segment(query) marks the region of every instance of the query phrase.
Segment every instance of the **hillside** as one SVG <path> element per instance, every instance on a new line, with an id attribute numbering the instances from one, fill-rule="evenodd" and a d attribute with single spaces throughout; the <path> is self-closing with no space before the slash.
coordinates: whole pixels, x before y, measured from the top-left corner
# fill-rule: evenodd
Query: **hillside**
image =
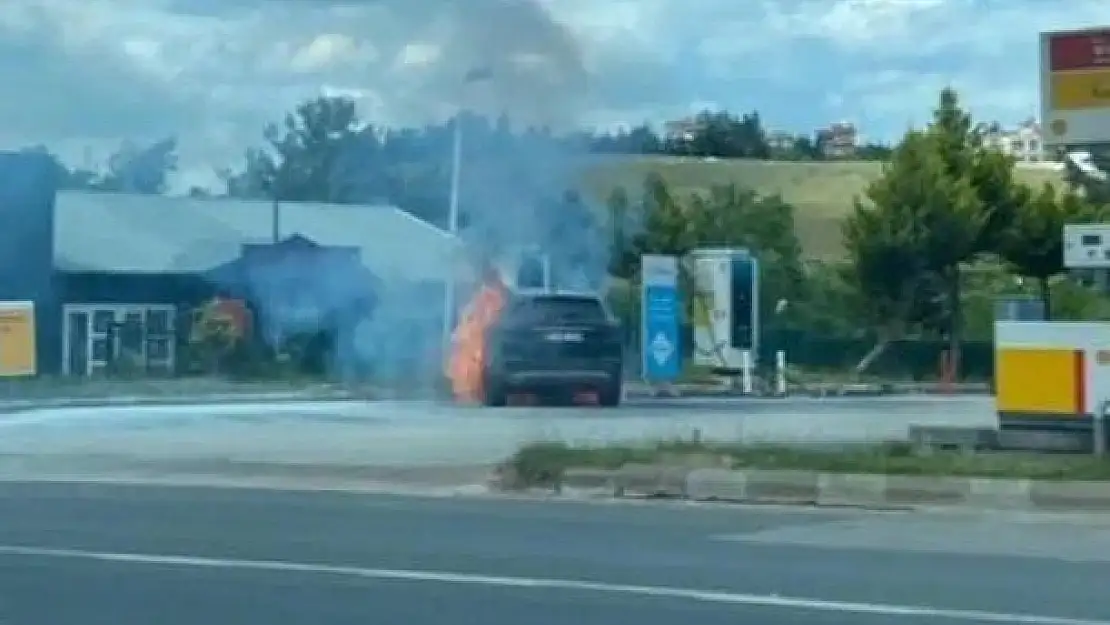
<path id="1" fill-rule="evenodd" d="M 779 194 L 797 208 L 796 227 L 806 255 L 813 258 L 833 258 L 839 256 L 841 251 L 839 222 L 851 207 L 853 198 L 862 193 L 868 183 L 881 174 L 881 164 L 876 162 L 774 162 L 750 160 L 705 160 L 668 157 L 631 157 L 599 163 L 587 173 L 584 183 L 591 195 L 604 199 L 617 185 L 636 190 L 648 172 L 657 171 L 676 190 L 689 192 L 706 189 L 714 185 L 735 183 L 765 194 Z M 1017 174 L 1024 183 L 1039 187 L 1045 182 L 1060 182 L 1060 173 L 1051 170 L 1022 168 Z"/>

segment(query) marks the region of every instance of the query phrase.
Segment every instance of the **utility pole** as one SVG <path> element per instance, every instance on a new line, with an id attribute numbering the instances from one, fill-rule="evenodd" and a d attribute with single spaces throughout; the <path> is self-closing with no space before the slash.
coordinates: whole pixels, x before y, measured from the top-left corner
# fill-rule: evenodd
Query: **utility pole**
<path id="1" fill-rule="evenodd" d="M 460 212 L 459 208 L 463 144 L 464 100 L 462 91 L 472 84 L 488 80 L 494 76 L 490 67 L 476 67 L 467 72 L 462 78 L 459 102 L 455 115 L 452 141 L 451 168 L 447 222 L 447 232 L 457 239 L 460 228 Z M 456 287 L 454 275 L 444 276 L 445 294 L 444 301 L 442 337 L 445 353 L 448 349 L 453 328 L 456 307 L 455 296 Z"/>

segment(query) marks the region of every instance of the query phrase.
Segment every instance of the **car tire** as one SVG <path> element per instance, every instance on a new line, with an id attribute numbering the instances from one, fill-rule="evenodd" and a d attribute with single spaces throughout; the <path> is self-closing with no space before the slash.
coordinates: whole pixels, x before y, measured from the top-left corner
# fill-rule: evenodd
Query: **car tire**
<path id="1" fill-rule="evenodd" d="M 599 390 L 598 397 L 598 402 L 601 407 L 618 407 L 622 401 L 623 391 L 623 382 L 619 376 Z"/>
<path id="2" fill-rule="evenodd" d="M 489 407 L 502 407 L 507 404 L 508 394 L 503 381 L 501 377 L 495 373 L 487 371 L 483 376 L 482 401 L 482 405 Z"/>

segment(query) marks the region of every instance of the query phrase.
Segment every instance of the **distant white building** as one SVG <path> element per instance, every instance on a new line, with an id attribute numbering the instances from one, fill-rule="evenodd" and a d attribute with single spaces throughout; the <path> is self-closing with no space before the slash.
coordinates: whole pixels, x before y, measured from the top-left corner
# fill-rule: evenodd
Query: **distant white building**
<path id="1" fill-rule="evenodd" d="M 695 118 L 685 118 L 687 119 L 676 120 L 665 122 L 664 127 L 664 138 L 669 141 L 680 143 L 692 142 L 696 137 L 697 133 L 704 127 L 704 123 Z"/>
<path id="2" fill-rule="evenodd" d="M 772 131 L 767 136 L 767 142 L 769 147 L 773 150 L 778 150 L 782 151 L 791 150 L 795 145 L 798 139 L 796 135 L 783 131 Z"/>
<path id="3" fill-rule="evenodd" d="M 831 124 L 825 128 L 821 128 L 816 131 L 817 144 L 826 158 L 847 158 L 853 156 L 857 151 L 860 141 L 858 129 L 853 123 L 846 121 L 839 121 Z"/>
<path id="4" fill-rule="evenodd" d="M 1029 118 L 1013 129 L 1006 129 L 996 122 L 990 124 L 985 128 L 984 139 L 987 146 L 995 148 L 1014 158 L 1020 163 L 1037 163 L 1045 161 L 1041 127 L 1035 119 Z"/>

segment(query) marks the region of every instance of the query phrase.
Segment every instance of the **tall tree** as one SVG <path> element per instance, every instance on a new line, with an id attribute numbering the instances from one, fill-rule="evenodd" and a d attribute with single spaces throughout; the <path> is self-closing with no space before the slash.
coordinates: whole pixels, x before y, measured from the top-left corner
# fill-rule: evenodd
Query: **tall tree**
<path id="1" fill-rule="evenodd" d="M 609 235 L 609 261 L 608 270 L 611 275 L 625 279 L 632 277 L 635 273 L 635 268 L 638 261 L 635 257 L 635 252 L 632 248 L 631 238 L 638 230 L 638 226 L 635 221 L 631 199 L 625 187 L 616 187 L 610 194 L 606 203 L 607 228 Z"/>
<path id="2" fill-rule="evenodd" d="M 107 171 L 96 184 L 98 188 L 108 191 L 157 195 L 165 193 L 168 189 L 170 176 L 177 171 L 178 163 L 177 149 L 178 143 L 176 137 L 169 137 L 144 147 L 127 141 L 109 158 Z"/>
<path id="3" fill-rule="evenodd" d="M 1037 280 L 1046 315 L 1051 317 L 1052 307 L 1050 280 L 1065 270 L 1063 262 L 1063 232 L 1065 224 L 1093 222 L 1105 215 L 1106 210 L 1101 210 L 1073 191 L 1058 192 L 1052 185 L 1046 183 L 1039 193 L 1031 197 L 1022 207 L 1001 248 L 1001 256 L 1018 275 Z"/>
<path id="4" fill-rule="evenodd" d="M 727 158 L 769 158 L 771 152 L 759 112 L 754 112 L 737 116 L 725 111 L 714 112 L 705 111 L 695 116 L 693 125 L 694 129 L 692 138 L 681 146 L 681 153 L 695 156 Z"/>
<path id="5" fill-rule="evenodd" d="M 639 209 L 642 215 L 642 228 L 631 240 L 633 253 L 637 261 L 641 254 L 670 254 L 678 256 L 684 256 L 699 243 L 695 223 L 691 220 L 687 208 L 671 191 L 665 180 L 660 175 L 653 173 L 645 177 L 642 187 L 641 203 Z"/>
<path id="6" fill-rule="evenodd" d="M 969 198 L 954 198 L 946 210 L 941 204 L 932 214 L 937 223 L 930 224 L 938 243 L 928 257 L 931 268 L 944 285 L 946 304 L 947 333 L 950 341 L 949 353 L 952 363 L 960 363 L 961 323 L 962 319 L 961 266 L 983 253 L 998 253 L 1008 229 L 1015 219 L 1018 210 L 1027 199 L 1027 193 L 1015 182 L 1013 160 L 984 146 L 981 127 L 973 123 L 971 115 L 960 106 L 957 93 L 950 87 L 941 92 L 938 105 L 933 114 L 933 119 L 926 132 L 939 157 L 942 170 L 952 188 L 968 188 L 972 192 Z M 943 229 L 937 229 L 937 224 L 943 224 Z"/>
<path id="7" fill-rule="evenodd" d="M 294 112 L 287 115 L 282 125 L 270 124 L 264 131 L 264 137 L 277 156 L 273 168 L 273 192 L 281 200 L 343 202 L 349 181 L 343 178 L 339 167 L 359 126 L 355 101 L 345 97 L 320 97 L 300 104 Z"/>
<path id="8" fill-rule="evenodd" d="M 924 305 L 931 297 L 929 286 L 935 277 L 940 277 L 948 288 L 948 318 L 952 319 L 959 313 L 952 309 L 958 305 L 958 292 L 952 297 L 959 279 L 959 264 L 973 255 L 985 218 L 970 178 L 951 176 L 945 156 L 945 137 L 934 132 L 909 132 L 894 152 L 881 177 L 870 184 L 865 193 L 866 202 L 857 199 L 853 212 L 844 225 L 845 246 L 852 261 L 853 278 L 866 302 L 863 311 L 881 333 L 876 347 L 858 367 L 862 370 L 885 349 L 886 344 L 923 319 L 927 312 Z"/>
<path id="9" fill-rule="evenodd" d="M 230 197 L 241 199 L 266 199 L 272 197 L 271 188 L 274 176 L 274 159 L 263 150 L 256 148 L 250 148 L 244 154 L 243 168 L 237 171 L 230 168 L 219 168 L 216 173 L 225 186 L 225 194 Z"/>
<path id="10" fill-rule="evenodd" d="M 229 195 L 250 197 L 260 195 L 278 200 L 291 201 L 344 202 L 352 200 L 357 167 L 352 158 L 356 152 L 356 142 L 361 128 L 354 100 L 343 97 L 319 97 L 302 103 L 279 124 L 271 123 L 264 128 L 263 135 L 267 145 L 264 149 L 252 149 L 245 154 L 245 168 L 239 173 L 221 171 Z"/>

